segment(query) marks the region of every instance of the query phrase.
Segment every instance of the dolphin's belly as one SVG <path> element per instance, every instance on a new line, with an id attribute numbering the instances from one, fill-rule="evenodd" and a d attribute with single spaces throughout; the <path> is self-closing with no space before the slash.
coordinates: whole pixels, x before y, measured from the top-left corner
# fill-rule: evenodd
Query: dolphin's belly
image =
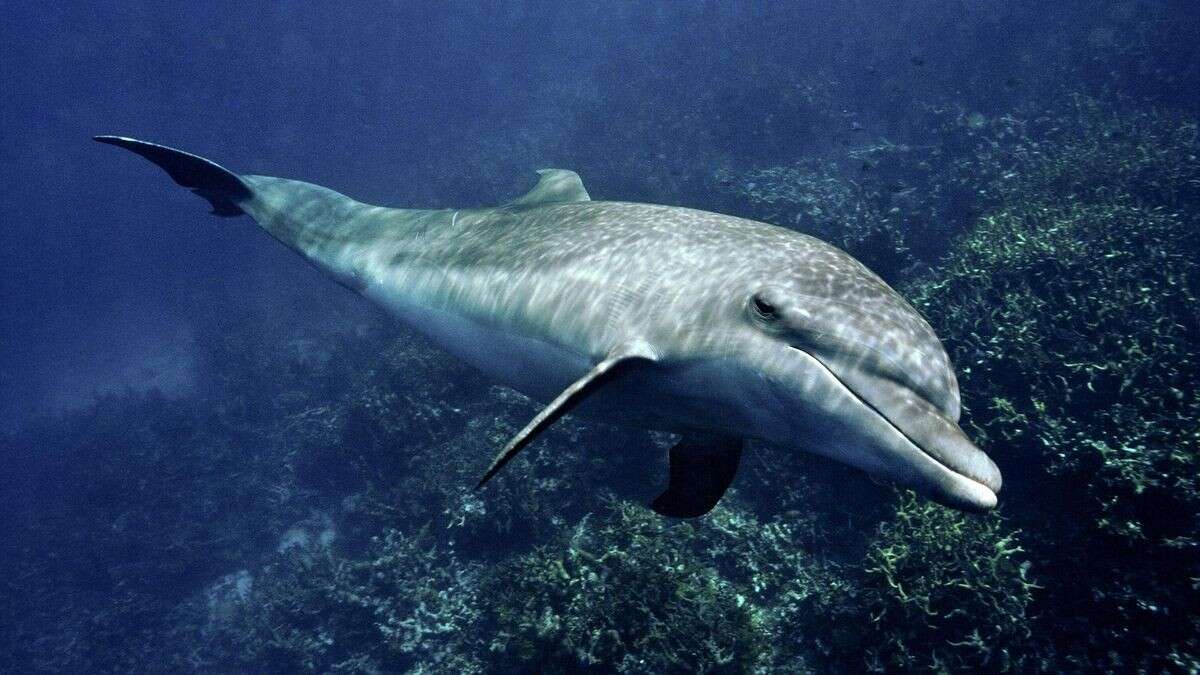
<path id="1" fill-rule="evenodd" d="M 544 403 L 548 402 L 591 369 L 594 363 L 584 356 L 538 339 L 513 334 L 446 311 L 414 303 L 400 295 L 367 289 L 365 293 L 408 326 L 427 337 L 439 347 L 476 368 L 489 378 Z M 746 433 L 757 423 L 742 411 L 729 407 L 730 389 L 744 390 L 745 383 L 729 381 L 726 376 L 729 371 L 713 364 L 703 367 L 681 368 L 615 379 L 594 394 L 575 411 L 580 415 L 613 423 L 649 429 L 682 432 L 697 430 Z M 757 397 L 748 395 L 747 402 Z"/>
<path id="2" fill-rule="evenodd" d="M 592 364 L 586 358 L 543 341 L 510 333 L 446 311 L 414 303 L 399 295 L 368 288 L 364 293 L 411 328 L 427 337 L 439 347 L 476 368 L 489 378 L 543 402 L 551 400 L 570 384 L 588 371 Z"/>

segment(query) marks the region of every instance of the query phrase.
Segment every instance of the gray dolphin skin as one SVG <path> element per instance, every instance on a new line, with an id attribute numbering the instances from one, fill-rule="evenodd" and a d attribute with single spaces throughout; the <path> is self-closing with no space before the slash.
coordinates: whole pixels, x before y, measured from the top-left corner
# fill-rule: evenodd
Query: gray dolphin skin
<path id="1" fill-rule="evenodd" d="M 671 449 L 668 487 L 650 506 L 665 516 L 695 518 L 711 510 L 731 483 L 747 439 L 823 455 L 916 490 L 945 505 L 974 512 L 994 508 L 1002 481 L 997 467 L 959 428 L 960 401 L 956 378 L 943 347 L 925 320 L 882 280 L 844 252 L 811 237 L 769 224 L 679 207 L 591 200 L 576 173 L 543 169 L 537 186 L 524 197 L 495 208 L 420 210 L 370 206 L 325 188 L 295 180 L 233 173 L 205 159 L 167 147 L 123 137 L 99 136 L 96 140 L 133 151 L 164 169 L 176 182 L 209 201 L 216 216 L 249 215 L 272 236 L 450 352 L 497 381 L 549 404 L 503 448 L 483 475 L 480 487 L 541 432 L 564 414 L 579 414 L 615 423 L 682 434 L 682 440 Z"/>

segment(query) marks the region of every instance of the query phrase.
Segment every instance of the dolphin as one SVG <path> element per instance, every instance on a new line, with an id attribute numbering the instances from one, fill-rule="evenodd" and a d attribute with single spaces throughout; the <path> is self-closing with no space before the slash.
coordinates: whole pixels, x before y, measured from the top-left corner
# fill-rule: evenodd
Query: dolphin
<path id="1" fill-rule="evenodd" d="M 1002 480 L 997 466 L 960 430 L 960 393 L 948 355 L 926 320 L 892 288 L 848 254 L 815 238 L 769 224 L 681 207 L 591 200 L 577 173 L 548 168 L 528 194 L 498 207 L 429 210 L 389 208 L 364 204 L 327 188 L 295 180 L 234 173 L 202 157 L 157 144 L 116 136 L 97 136 L 95 140 L 130 150 L 164 169 L 175 182 L 207 200 L 217 216 L 249 215 L 274 238 L 491 378 L 548 404 L 500 450 L 478 484 L 479 488 L 551 424 L 567 413 L 682 435 L 670 452 L 667 486 L 650 506 L 661 515 L 683 518 L 702 516 L 714 507 L 733 480 L 746 442 L 752 438 L 790 450 L 817 453 L 911 488 L 949 507 L 980 512 L 995 507 Z"/>

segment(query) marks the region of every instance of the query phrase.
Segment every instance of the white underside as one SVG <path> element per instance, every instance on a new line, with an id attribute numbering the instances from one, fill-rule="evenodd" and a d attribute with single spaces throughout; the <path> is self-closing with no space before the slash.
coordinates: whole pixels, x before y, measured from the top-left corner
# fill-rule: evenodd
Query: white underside
<path id="1" fill-rule="evenodd" d="M 522 336 L 475 321 L 452 312 L 418 303 L 398 292 L 389 291 L 385 286 L 374 285 L 364 290 L 364 294 L 377 302 L 406 325 L 429 338 L 434 344 L 477 369 L 490 379 L 543 402 L 551 400 L 570 384 L 590 370 L 593 364 L 586 357 L 540 340 Z"/>
<path id="2" fill-rule="evenodd" d="M 571 384 L 586 374 L 596 364 L 591 358 L 550 343 L 492 327 L 451 312 L 417 303 L 399 293 L 392 293 L 378 285 L 363 290 L 365 294 L 411 328 L 427 337 L 436 345 L 472 366 L 497 383 L 510 387 L 542 403 L 552 400 Z M 729 409 L 728 401 L 752 400 L 758 397 L 747 396 L 744 387 L 722 362 L 707 361 L 687 367 L 659 371 L 652 377 L 611 384 L 595 393 L 576 413 L 610 422 L 666 431 L 708 430 L 745 434 L 748 421 L 743 411 Z M 704 392 L 703 398 L 696 398 L 694 392 Z"/>
<path id="3" fill-rule="evenodd" d="M 426 336 L 438 346 L 476 368 L 490 378 L 536 399 L 548 401 L 589 370 L 592 365 L 586 358 L 542 341 L 517 335 L 490 327 L 447 311 L 415 304 L 389 294 L 377 299 L 394 315 L 414 330 Z"/>

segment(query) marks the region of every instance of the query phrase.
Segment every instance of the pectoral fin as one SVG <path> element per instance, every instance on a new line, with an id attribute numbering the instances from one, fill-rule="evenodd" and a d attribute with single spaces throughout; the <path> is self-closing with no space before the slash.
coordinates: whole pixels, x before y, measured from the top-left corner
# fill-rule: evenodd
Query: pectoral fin
<path id="1" fill-rule="evenodd" d="M 542 431 L 571 411 L 606 382 L 617 372 L 635 362 L 654 361 L 653 352 L 640 343 L 621 346 L 582 377 L 573 383 L 531 420 L 498 454 L 475 488 L 480 489 L 486 483 Z"/>
<path id="2" fill-rule="evenodd" d="M 701 439 L 685 437 L 671 449 L 669 456 L 670 464 L 668 488 L 651 503 L 651 508 L 661 515 L 678 518 L 692 518 L 702 516 L 714 508 L 734 479 L 742 455 L 743 440 L 734 438 Z"/>

